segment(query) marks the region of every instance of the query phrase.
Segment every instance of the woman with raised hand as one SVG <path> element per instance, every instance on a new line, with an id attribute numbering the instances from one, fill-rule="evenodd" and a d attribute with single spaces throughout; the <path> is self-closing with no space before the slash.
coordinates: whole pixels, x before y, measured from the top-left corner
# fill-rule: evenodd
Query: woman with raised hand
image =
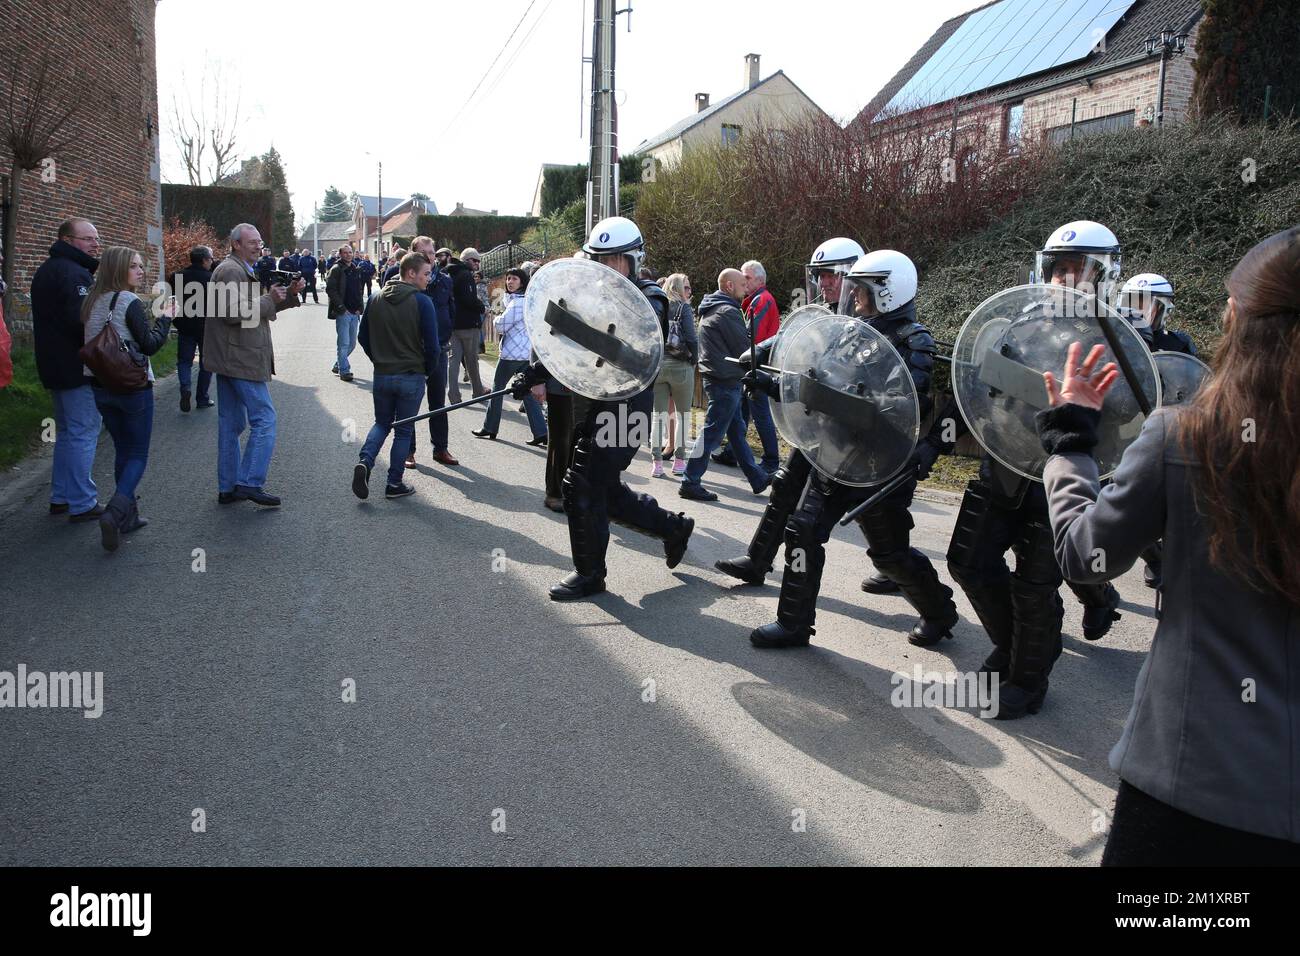
<path id="1" fill-rule="evenodd" d="M 1164 600 L 1151 650 L 1138 676 L 1134 704 L 1110 759 L 1121 780 L 1102 865 L 1300 865 L 1300 598 L 1300 226 L 1267 238 L 1248 252 L 1227 278 L 1228 300 L 1212 376 L 1191 403 L 1155 410 L 1104 490 L 1092 454 L 1103 399 L 1119 373 L 1098 345 L 1084 360 L 1078 342 L 1071 347 L 1062 379 L 1045 375 L 1052 407 L 1039 415 L 1040 436 L 1050 457 L 1044 471 L 1057 557 L 1067 579 L 1093 581 L 1114 578 L 1131 568 L 1145 547 L 1165 539 Z"/>

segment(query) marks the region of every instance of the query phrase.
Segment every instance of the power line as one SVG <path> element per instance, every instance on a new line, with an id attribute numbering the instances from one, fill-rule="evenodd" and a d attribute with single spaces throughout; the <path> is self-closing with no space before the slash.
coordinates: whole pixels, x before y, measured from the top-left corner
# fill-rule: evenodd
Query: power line
<path id="1" fill-rule="evenodd" d="M 465 102 L 449 122 L 440 136 L 445 135 L 468 107 L 477 92 L 505 51 L 522 25 L 535 4 L 537 0 L 531 0 L 520 19 L 507 38 L 501 49 L 494 58 L 482 77 L 478 82 Z"/>
<path id="2" fill-rule="evenodd" d="M 554 0 L 548 0 L 547 3 L 509 59 L 502 70 L 484 94 L 484 99 L 489 98 L 509 72 L 522 52 L 527 46 L 538 25 L 542 22 Z"/>

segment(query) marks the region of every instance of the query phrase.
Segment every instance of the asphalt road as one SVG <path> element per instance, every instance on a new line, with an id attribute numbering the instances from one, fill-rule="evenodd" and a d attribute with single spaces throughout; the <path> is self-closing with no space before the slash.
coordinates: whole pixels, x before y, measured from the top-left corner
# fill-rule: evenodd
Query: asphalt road
<path id="1" fill-rule="evenodd" d="M 680 500 L 673 480 L 650 479 L 648 453 L 629 472 L 630 483 L 698 521 L 685 562 L 667 571 L 660 543 L 615 527 L 608 593 L 586 604 L 553 605 L 545 589 L 570 570 L 564 518 L 542 509 L 543 450 L 528 448 L 525 419 L 509 401 L 498 442 L 475 441 L 481 410 L 455 412 L 450 429 L 460 468 L 431 467 L 425 430 L 414 498 L 360 502 L 350 492 L 351 467 L 371 419 L 370 364 L 358 349 L 352 385 L 331 376 L 334 332 L 321 305 L 286 313 L 276 324 L 278 439 L 268 488 L 286 499 L 278 512 L 216 503 L 216 410 L 180 414 L 175 377 L 159 383 L 151 461 L 140 492 L 148 526 L 110 556 L 99 547 L 97 529 L 47 517 L 48 448 L 0 479 L 0 569 L 4 593 L 0 671 L 103 671 L 104 712 L 97 720 L 70 709 L 0 709 L 0 863 L 9 864 L 1064 864 L 1097 862 L 1117 778 L 1106 766 L 1154 628 L 1152 597 L 1134 571 L 1119 582 L 1125 617 L 1099 645 L 1081 640 L 1079 607 L 1067 595 L 1066 644 L 1043 712 L 1019 722 L 982 721 L 971 709 L 897 708 L 891 702 L 894 673 L 974 671 L 990 647 L 959 591 L 956 639 L 933 651 L 910 648 L 903 636 L 914 616 L 901 597 L 868 597 L 857 586 L 869 568 L 858 529 L 839 529 L 831 544 L 812 649 L 758 652 L 746 634 L 774 617 L 779 578 L 761 590 L 739 586 L 713 569 L 714 560 L 741 553 L 763 507 L 735 470 L 714 466 L 705 479 L 722 497 L 711 505 Z M 957 499 L 933 494 L 916 503 L 917 545 L 942 565 Z M 111 440 L 102 436 L 96 472 L 104 501 L 111 493 Z"/>

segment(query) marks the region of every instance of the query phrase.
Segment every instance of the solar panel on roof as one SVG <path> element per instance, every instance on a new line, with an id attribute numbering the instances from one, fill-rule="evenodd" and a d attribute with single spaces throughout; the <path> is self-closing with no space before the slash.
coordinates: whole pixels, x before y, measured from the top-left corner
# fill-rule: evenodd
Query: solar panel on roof
<path id="1" fill-rule="evenodd" d="M 911 109 L 941 102 L 1084 59 L 1134 4 L 1135 0 L 1003 0 L 971 14 L 893 97 L 885 109 Z"/>

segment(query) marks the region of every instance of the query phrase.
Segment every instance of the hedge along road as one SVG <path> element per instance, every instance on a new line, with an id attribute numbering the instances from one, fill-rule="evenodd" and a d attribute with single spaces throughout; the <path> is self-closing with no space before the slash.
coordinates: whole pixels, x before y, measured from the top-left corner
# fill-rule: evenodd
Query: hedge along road
<path id="1" fill-rule="evenodd" d="M 0 809 L 0 864 L 845 863 L 1049 864 L 1096 861 L 1116 781 L 1104 762 L 1131 700 L 1134 679 L 1154 628 L 1149 595 L 1133 572 L 1119 582 L 1127 613 L 1100 645 L 1079 640 L 1079 608 L 1067 600 L 1066 645 L 1043 713 L 1018 723 L 983 722 L 970 710 L 893 707 L 891 696 L 914 671 L 975 671 L 989 647 L 965 600 L 956 639 L 933 651 L 909 647 L 903 635 L 914 617 L 901 598 L 864 596 L 857 583 L 870 570 L 858 529 L 838 529 L 832 542 L 812 649 L 760 653 L 746 634 L 775 615 L 776 577 L 762 590 L 734 586 L 712 564 L 743 549 L 762 507 L 733 469 L 712 468 L 706 478 L 723 496 L 715 505 L 679 500 L 673 481 L 649 479 L 648 453 L 637 460 L 628 481 L 698 520 L 688 555 L 674 573 L 664 568 L 661 544 L 615 527 L 608 593 L 586 604 L 552 605 L 545 589 L 570 569 L 564 519 L 541 508 L 544 453 L 524 445 L 530 433 L 511 402 L 497 443 L 473 440 L 483 412 L 456 412 L 450 429 L 460 468 L 431 467 L 425 430 L 414 498 L 360 502 L 349 491 L 351 468 L 370 420 L 370 363 L 357 352 L 352 386 L 332 377 L 334 327 L 314 304 L 284 315 L 276 324 L 279 437 L 268 488 L 286 498 L 279 512 L 216 503 L 216 410 L 180 414 L 174 377 L 159 384 L 152 457 L 141 490 L 141 510 L 152 522 L 110 557 L 99 548 L 97 530 L 46 516 L 48 451 L 26 461 L 0 486 L 0 562 L 7 586 L 0 670 L 103 672 L 103 715 L 91 720 L 74 709 L 0 708 L 0 755 L 6 770 Z M 917 545 L 942 565 L 956 500 L 934 495 L 916 505 Z M 103 435 L 95 472 L 104 499 L 111 491 L 111 441 Z"/>

